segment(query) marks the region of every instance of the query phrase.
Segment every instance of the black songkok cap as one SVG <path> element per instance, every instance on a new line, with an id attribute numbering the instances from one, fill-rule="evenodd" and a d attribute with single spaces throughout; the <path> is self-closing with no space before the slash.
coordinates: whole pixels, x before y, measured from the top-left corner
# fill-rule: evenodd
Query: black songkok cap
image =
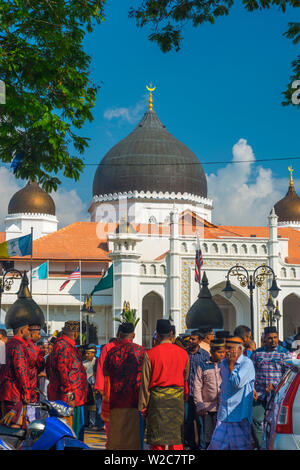
<path id="1" fill-rule="evenodd" d="M 158 320 L 157 321 L 156 330 L 158 334 L 166 335 L 171 333 L 171 324 L 169 320 L 165 319 L 160 319 Z"/>
<path id="2" fill-rule="evenodd" d="M 119 327 L 118 331 L 124 334 L 129 334 L 134 332 L 134 326 L 133 324 L 128 322 L 123 322 Z"/>
<path id="3" fill-rule="evenodd" d="M 198 330 L 201 334 L 206 334 L 212 331 L 214 329 L 209 325 L 203 325 L 205 326 L 201 326 Z"/>
<path id="4" fill-rule="evenodd" d="M 231 344 L 238 344 L 243 345 L 243 341 L 240 337 L 232 335 L 230 336 L 229 336 L 225 338 L 226 344 L 230 343 Z"/>
<path id="5" fill-rule="evenodd" d="M 66 323 L 65 321 L 64 327 L 62 329 L 63 332 L 79 332 L 80 330 L 80 322 L 78 321 L 67 321 Z"/>
<path id="6" fill-rule="evenodd" d="M 29 326 L 29 324 L 28 319 L 21 317 L 23 318 L 16 318 L 12 319 L 10 323 L 10 327 L 14 330 L 18 330 L 17 329 L 27 325 Z"/>
<path id="7" fill-rule="evenodd" d="M 218 348 L 225 347 L 225 343 L 224 339 L 216 339 L 212 341 L 211 340 L 210 347 L 214 349 Z"/>
<path id="8" fill-rule="evenodd" d="M 264 334 L 266 335 L 270 333 L 277 333 L 277 330 L 275 326 L 268 326 L 270 327 L 265 327 L 264 330 Z"/>
<path id="9" fill-rule="evenodd" d="M 216 331 L 215 333 L 215 337 L 216 339 L 221 338 L 226 338 L 230 336 L 230 332 L 226 330 L 222 330 L 220 331 Z"/>

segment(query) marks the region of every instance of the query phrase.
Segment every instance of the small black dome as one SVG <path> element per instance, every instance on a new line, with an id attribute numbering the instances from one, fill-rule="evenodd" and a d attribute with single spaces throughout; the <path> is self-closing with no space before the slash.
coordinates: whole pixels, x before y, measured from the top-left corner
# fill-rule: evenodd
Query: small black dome
<path id="1" fill-rule="evenodd" d="M 300 198 L 295 190 L 294 184 L 290 184 L 288 191 L 284 198 L 277 202 L 274 206 L 275 212 L 278 217 L 278 222 L 300 222 Z"/>
<path id="2" fill-rule="evenodd" d="M 122 192 L 137 191 L 188 193 L 207 198 L 207 180 L 203 169 L 197 157 L 188 147 L 172 136 L 161 122 L 155 112 L 148 110 L 136 128 L 125 138 L 113 147 L 104 157 L 97 169 L 93 184 L 93 196 Z"/>

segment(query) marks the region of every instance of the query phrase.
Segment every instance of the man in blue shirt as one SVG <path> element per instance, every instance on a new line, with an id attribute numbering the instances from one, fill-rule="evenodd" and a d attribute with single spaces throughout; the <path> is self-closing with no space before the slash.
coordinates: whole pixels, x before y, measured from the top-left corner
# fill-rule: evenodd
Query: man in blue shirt
<path id="1" fill-rule="evenodd" d="M 251 426 L 253 395 L 255 376 L 255 370 L 252 362 L 248 357 L 243 355 L 243 343 L 242 339 L 236 336 L 226 338 L 226 358 L 222 361 L 220 370 L 222 379 L 221 390 L 221 402 L 219 407 L 216 427 L 210 444 L 207 450 L 249 450 L 252 448 L 251 441 Z"/>
<path id="2" fill-rule="evenodd" d="M 205 443 L 203 433 L 203 418 L 197 414 L 193 398 L 194 382 L 197 367 L 204 362 L 208 361 L 210 358 L 210 353 L 199 346 L 200 341 L 203 340 L 203 335 L 197 330 L 193 330 L 189 339 L 189 343 L 187 351 L 189 356 L 189 377 L 188 381 L 189 391 L 189 397 L 186 405 L 185 420 L 185 443 L 190 449 L 194 450 L 205 449 Z M 196 443 L 194 421 L 196 422 L 198 433 L 198 446 Z M 211 327 L 209 331 L 213 334 Z"/>

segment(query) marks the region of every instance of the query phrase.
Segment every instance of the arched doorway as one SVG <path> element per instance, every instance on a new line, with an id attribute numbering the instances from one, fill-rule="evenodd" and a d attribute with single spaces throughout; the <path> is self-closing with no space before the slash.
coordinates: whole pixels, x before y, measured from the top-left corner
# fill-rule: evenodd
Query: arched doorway
<path id="1" fill-rule="evenodd" d="M 158 319 L 163 318 L 163 300 L 158 294 L 154 292 L 150 292 L 143 298 L 142 305 L 142 343 L 145 348 L 150 348 L 152 344 L 152 337 L 156 327 L 156 323 Z"/>
<path id="2" fill-rule="evenodd" d="M 249 298 L 246 292 L 245 292 L 238 286 L 232 282 L 232 287 L 234 288 L 234 292 L 232 296 L 229 301 L 224 295 L 223 290 L 225 286 L 225 281 L 215 285 L 210 289 L 212 294 L 213 298 L 219 306 L 223 314 L 224 320 L 224 329 L 228 330 L 232 334 L 237 325 L 245 325 L 250 327 L 251 323 L 250 312 L 250 307 Z M 258 339 L 258 333 L 255 328 L 254 335 L 257 341 Z M 254 326 L 256 320 L 254 314 Z M 255 309 L 256 312 L 256 306 Z"/>
<path id="3" fill-rule="evenodd" d="M 236 315 L 236 310 L 233 304 L 227 299 L 219 294 L 213 295 L 213 299 L 217 304 L 221 310 L 223 315 L 224 323 L 223 329 L 230 331 L 232 334 L 237 324 Z"/>
<path id="4" fill-rule="evenodd" d="M 292 335 L 298 333 L 298 329 L 300 328 L 300 298 L 294 293 L 287 296 L 283 301 L 283 338 L 287 338 Z"/>

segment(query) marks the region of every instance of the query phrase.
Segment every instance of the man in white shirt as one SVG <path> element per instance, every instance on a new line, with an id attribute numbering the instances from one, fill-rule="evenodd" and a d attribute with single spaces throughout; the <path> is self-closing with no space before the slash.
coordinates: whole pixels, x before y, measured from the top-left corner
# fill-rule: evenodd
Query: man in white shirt
<path id="1" fill-rule="evenodd" d="M 7 337 L 7 333 L 5 329 L 0 329 L 0 365 L 2 365 L 6 363 L 6 348 L 5 346 L 8 339 Z"/>

